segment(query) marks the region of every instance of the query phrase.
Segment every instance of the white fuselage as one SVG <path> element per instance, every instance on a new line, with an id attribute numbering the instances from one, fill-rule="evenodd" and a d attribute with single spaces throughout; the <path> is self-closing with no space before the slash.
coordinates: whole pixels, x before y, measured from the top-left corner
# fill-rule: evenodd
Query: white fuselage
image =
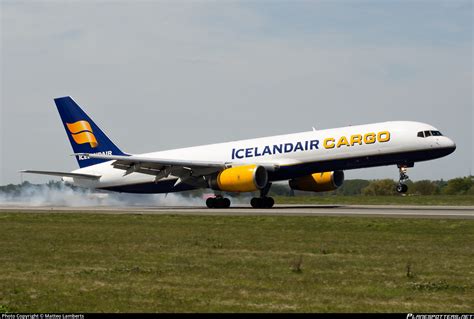
<path id="1" fill-rule="evenodd" d="M 353 126 L 283 135 L 206 145 L 142 154 L 139 155 L 151 158 L 198 161 L 218 161 L 227 163 L 231 166 L 247 164 L 259 164 L 276 168 L 268 173 L 271 181 L 290 179 L 322 171 L 339 170 L 397 164 L 402 165 L 409 165 L 415 162 L 437 158 L 453 153 L 456 144 L 446 136 L 419 137 L 417 132 L 436 131 L 438 129 L 424 123 L 399 121 Z M 124 171 L 111 167 L 112 160 L 73 171 L 79 173 L 101 175 L 100 180 L 88 180 L 65 177 L 64 180 L 80 186 L 108 189 L 120 191 L 131 191 L 122 186 L 156 184 L 156 191 L 151 191 L 149 187 L 147 192 L 173 192 L 172 187 L 160 188 L 159 184 L 171 180 L 176 180 L 176 176 L 169 176 L 155 184 L 155 176 L 139 173 L 132 173 L 124 176 Z M 138 188 L 134 192 L 140 192 Z"/>

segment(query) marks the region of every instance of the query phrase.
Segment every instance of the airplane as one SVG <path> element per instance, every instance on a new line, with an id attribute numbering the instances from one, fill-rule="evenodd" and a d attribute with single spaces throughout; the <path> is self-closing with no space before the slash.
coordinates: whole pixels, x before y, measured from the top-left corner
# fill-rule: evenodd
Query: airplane
<path id="1" fill-rule="evenodd" d="M 444 157 L 455 151 L 457 145 L 432 125 L 410 121 L 394 121 L 321 130 L 274 136 L 176 149 L 142 154 L 128 154 L 118 148 L 70 96 L 54 99 L 63 124 L 80 168 L 70 172 L 26 170 L 20 172 L 60 176 L 63 181 L 77 186 L 111 191 L 133 193 L 166 193 L 208 188 L 218 193 L 223 192 L 259 192 L 259 197 L 252 198 L 250 203 L 253 208 L 270 208 L 274 206 L 274 199 L 267 196 L 273 182 L 288 180 L 290 189 L 303 191 L 320 192 L 335 190 L 343 184 L 345 170 L 382 166 L 397 165 L 400 178 L 396 188 L 399 193 L 407 192 L 407 169 L 413 167 L 415 163 Z M 208 208 L 228 208 L 231 204 L 229 198 L 216 194 L 205 201 Z"/>

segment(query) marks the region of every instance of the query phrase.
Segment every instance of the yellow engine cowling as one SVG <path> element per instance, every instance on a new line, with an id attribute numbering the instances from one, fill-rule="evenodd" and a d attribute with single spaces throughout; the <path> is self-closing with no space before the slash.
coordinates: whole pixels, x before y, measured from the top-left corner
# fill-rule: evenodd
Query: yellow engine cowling
<path id="1" fill-rule="evenodd" d="M 296 190 L 307 191 L 320 192 L 331 191 L 336 189 L 342 185 L 344 181 L 344 175 L 343 171 L 336 171 L 332 172 L 327 172 L 317 173 L 310 175 L 290 180 L 289 183 L 290 188 Z"/>
<path id="2" fill-rule="evenodd" d="M 210 185 L 211 189 L 232 192 L 250 192 L 259 190 L 265 187 L 268 182 L 268 173 L 264 167 L 256 165 L 246 165 L 242 166 L 238 166 L 226 169 L 222 171 L 216 176 L 210 179 Z"/>

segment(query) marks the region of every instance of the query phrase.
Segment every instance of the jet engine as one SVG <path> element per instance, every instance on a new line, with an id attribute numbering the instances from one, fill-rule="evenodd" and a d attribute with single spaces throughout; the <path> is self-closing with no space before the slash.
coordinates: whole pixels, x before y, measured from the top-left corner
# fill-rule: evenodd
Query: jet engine
<path id="1" fill-rule="evenodd" d="M 336 189 L 342 185 L 344 181 L 344 171 L 334 171 L 330 172 L 315 173 L 311 175 L 301 177 L 290 180 L 289 183 L 290 188 L 296 190 L 307 191 L 320 192 L 331 191 Z"/>
<path id="2" fill-rule="evenodd" d="M 243 166 L 238 166 L 225 169 L 209 180 L 209 185 L 211 189 L 232 192 L 250 192 L 262 189 L 268 184 L 268 174 L 266 170 L 263 166 L 255 165 L 245 165 Z"/>

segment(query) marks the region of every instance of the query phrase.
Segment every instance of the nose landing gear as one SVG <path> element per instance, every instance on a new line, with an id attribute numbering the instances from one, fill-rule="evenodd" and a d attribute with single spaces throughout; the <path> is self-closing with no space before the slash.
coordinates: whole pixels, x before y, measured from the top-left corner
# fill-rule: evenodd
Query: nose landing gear
<path id="1" fill-rule="evenodd" d="M 398 165 L 400 177 L 399 179 L 399 183 L 396 187 L 396 191 L 401 194 L 406 193 L 408 190 L 408 186 L 405 184 L 403 183 L 406 182 L 409 178 L 409 176 L 407 174 L 408 167 L 399 165 L 399 167 Z"/>
<path id="2" fill-rule="evenodd" d="M 396 188 L 397 192 L 403 194 L 401 193 L 406 193 L 408 190 L 408 186 L 405 184 L 398 184 Z"/>

